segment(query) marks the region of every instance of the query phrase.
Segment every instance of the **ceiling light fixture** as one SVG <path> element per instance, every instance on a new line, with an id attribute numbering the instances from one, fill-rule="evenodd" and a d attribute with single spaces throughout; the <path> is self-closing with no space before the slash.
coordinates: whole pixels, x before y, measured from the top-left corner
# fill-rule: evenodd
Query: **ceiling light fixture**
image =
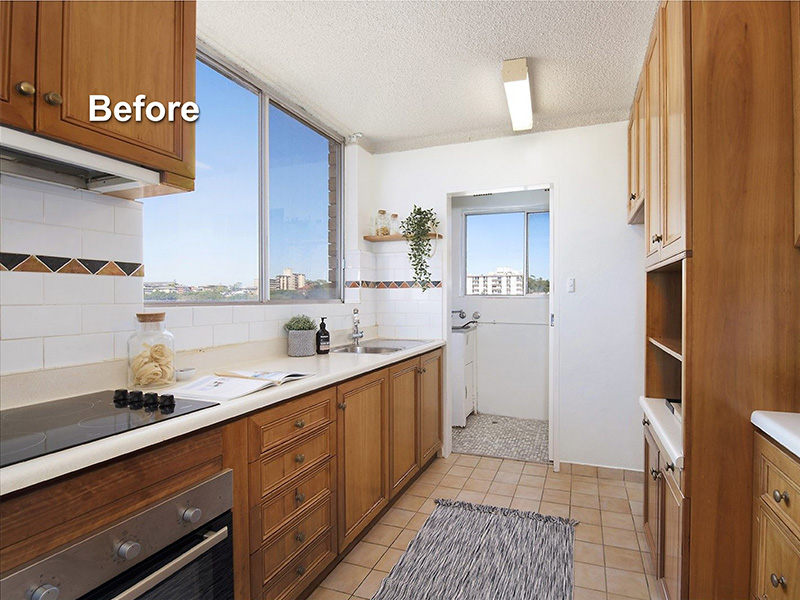
<path id="1" fill-rule="evenodd" d="M 522 131 L 531 130 L 533 126 L 533 119 L 530 83 L 528 71 L 527 58 L 503 60 L 502 74 L 512 125 L 513 131 Z"/>

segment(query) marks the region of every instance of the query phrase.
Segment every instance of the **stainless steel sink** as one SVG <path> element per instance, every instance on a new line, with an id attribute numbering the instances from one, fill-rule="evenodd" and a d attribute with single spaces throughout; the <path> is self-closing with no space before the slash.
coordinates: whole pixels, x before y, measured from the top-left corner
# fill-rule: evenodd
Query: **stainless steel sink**
<path id="1" fill-rule="evenodd" d="M 351 344 L 331 349 L 331 352 L 338 353 L 369 354 L 389 354 L 421 345 L 427 342 L 419 340 L 385 339 L 378 338 L 361 342 L 360 345 Z"/>
<path id="2" fill-rule="evenodd" d="M 353 345 L 348 345 L 334 348 L 330 351 L 333 353 L 342 353 L 365 354 L 388 354 L 399 351 L 401 349 L 399 348 L 370 347 L 361 345 L 357 346 Z"/>

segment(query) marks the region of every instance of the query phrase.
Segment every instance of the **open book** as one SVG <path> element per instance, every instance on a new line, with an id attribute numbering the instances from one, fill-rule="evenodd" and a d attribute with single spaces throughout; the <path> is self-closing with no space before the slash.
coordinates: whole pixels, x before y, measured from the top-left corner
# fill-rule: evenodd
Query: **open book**
<path id="1" fill-rule="evenodd" d="M 275 385 L 275 382 L 219 376 L 205 376 L 180 387 L 172 389 L 172 393 L 178 398 L 219 401 L 233 400 Z"/>
<path id="2" fill-rule="evenodd" d="M 279 385 L 286 382 L 298 380 L 314 375 L 310 373 L 287 372 L 277 371 L 273 372 L 254 370 L 256 371 L 236 370 L 225 372 L 217 372 L 216 375 L 222 377 L 240 378 L 256 380 L 265 382 L 269 382 L 274 385 Z"/>

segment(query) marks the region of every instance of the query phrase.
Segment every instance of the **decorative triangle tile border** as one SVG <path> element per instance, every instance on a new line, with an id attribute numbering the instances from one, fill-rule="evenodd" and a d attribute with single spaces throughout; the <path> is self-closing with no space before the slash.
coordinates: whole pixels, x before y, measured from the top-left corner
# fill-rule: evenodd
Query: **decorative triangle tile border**
<path id="1" fill-rule="evenodd" d="M 55 256 L 9 253 L 1 252 L 0 257 L 0 271 L 25 272 L 81 274 L 128 277 L 144 277 L 144 266 L 140 263 L 95 259 L 59 257 Z"/>
<path id="2" fill-rule="evenodd" d="M 345 282 L 345 287 L 350 289 L 355 288 L 382 289 L 406 289 L 415 288 L 420 289 L 421 285 L 414 281 L 389 281 L 391 280 L 381 281 L 351 280 Z M 442 288 L 442 281 L 433 281 L 426 288 Z"/>

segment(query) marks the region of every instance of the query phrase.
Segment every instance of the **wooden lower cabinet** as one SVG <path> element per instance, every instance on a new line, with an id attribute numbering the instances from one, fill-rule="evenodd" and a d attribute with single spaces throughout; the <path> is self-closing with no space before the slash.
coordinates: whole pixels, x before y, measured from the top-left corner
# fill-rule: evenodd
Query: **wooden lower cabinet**
<path id="1" fill-rule="evenodd" d="M 663 576 L 662 583 L 665 597 L 669 600 L 677 600 L 688 597 L 687 580 L 683 577 L 684 569 L 683 559 L 686 553 L 685 547 L 687 538 L 684 534 L 684 524 L 687 520 L 688 510 L 688 500 L 684 498 L 678 483 L 669 471 L 663 477 L 664 484 L 663 501 L 663 544 L 662 553 Z"/>
<path id="2" fill-rule="evenodd" d="M 389 431 L 390 461 L 390 497 L 394 497 L 419 470 L 421 465 L 418 421 L 420 417 L 419 375 L 421 375 L 420 358 L 415 358 L 389 368 L 389 406 L 390 424 Z"/>
<path id="3" fill-rule="evenodd" d="M 421 463 L 423 464 L 436 455 L 442 446 L 443 406 L 442 408 L 443 353 L 441 349 L 426 354 L 421 357 L 420 390 L 420 415 L 421 419 L 419 426 L 421 449 Z"/>
<path id="4" fill-rule="evenodd" d="M 662 488 L 660 478 L 660 451 L 650 430 L 647 426 L 644 431 L 644 462 L 645 472 L 643 516 L 643 523 L 644 533 L 650 549 L 657 576 L 661 575 L 662 571 L 661 552 L 661 524 Z"/>
<path id="5" fill-rule="evenodd" d="M 358 535 L 389 502 L 389 449 L 388 370 L 382 370 L 353 380 L 339 386 L 337 391 L 339 460 L 338 470 L 339 518 L 339 536 L 338 545 L 340 552 Z"/>

